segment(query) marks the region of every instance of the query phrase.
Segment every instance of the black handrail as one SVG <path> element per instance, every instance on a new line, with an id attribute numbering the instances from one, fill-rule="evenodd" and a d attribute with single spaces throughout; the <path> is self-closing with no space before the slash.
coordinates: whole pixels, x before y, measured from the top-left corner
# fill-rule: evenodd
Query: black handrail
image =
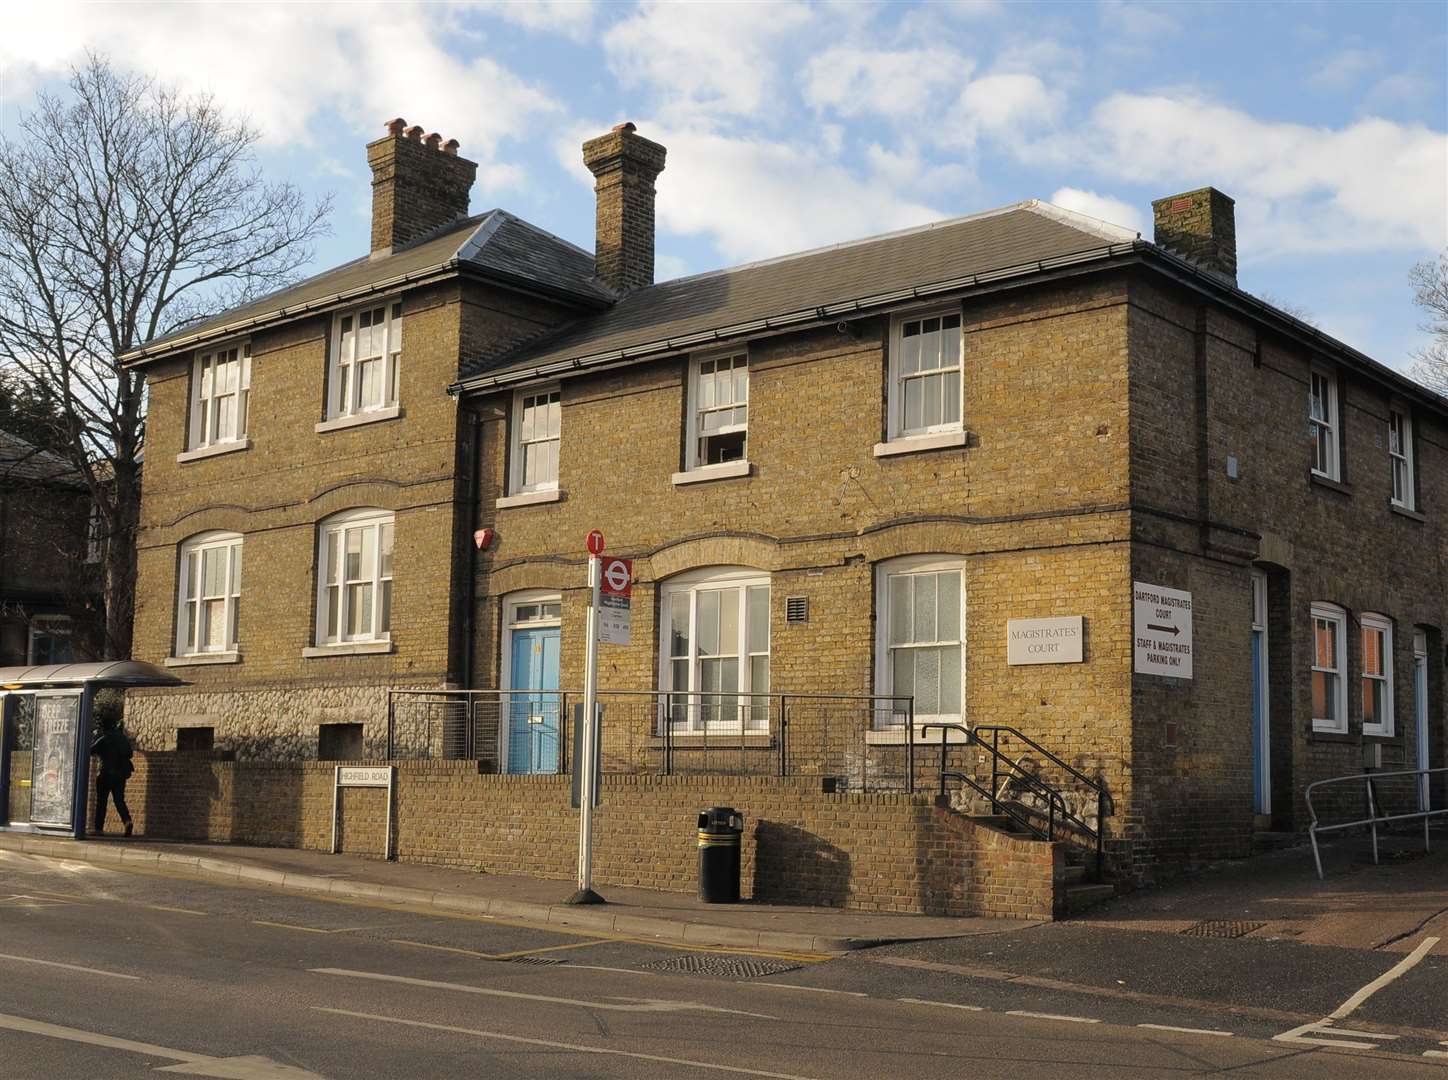
<path id="1" fill-rule="evenodd" d="M 1104 863 L 1104 821 L 1108 796 L 1103 784 L 1086 776 L 1016 729 L 1002 725 L 978 725 L 972 729 L 956 723 L 928 723 L 921 727 L 922 739 L 930 729 L 941 730 L 940 795 L 945 796 L 947 779 L 959 780 L 990 801 L 993 813 L 1003 813 L 1042 839 L 1053 840 L 1057 818 L 1073 826 L 1095 841 L 1096 869 L 1099 879 Z M 1007 732 L 1057 765 L 1096 794 L 1097 806 L 1097 821 L 1095 829 L 1070 810 L 1061 792 L 999 751 L 1000 732 Z M 951 729 L 964 734 L 963 746 L 976 746 L 991 753 L 992 773 L 990 789 L 985 791 L 970 775 L 948 769 L 948 734 Z M 999 796 L 1002 762 L 1007 770 L 1007 776 L 1014 776 L 1046 801 L 1047 828 L 1045 833 L 1026 816 L 1029 812 L 1040 814 L 1041 810 L 1022 805 L 1018 809 Z M 981 736 L 981 732 L 991 732 L 992 738 L 988 745 Z"/>

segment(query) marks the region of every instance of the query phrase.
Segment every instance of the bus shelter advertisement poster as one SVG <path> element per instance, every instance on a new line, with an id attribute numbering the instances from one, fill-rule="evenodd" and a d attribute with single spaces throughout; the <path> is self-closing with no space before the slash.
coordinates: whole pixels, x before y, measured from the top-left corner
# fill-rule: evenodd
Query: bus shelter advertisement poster
<path id="1" fill-rule="evenodd" d="M 76 768 L 75 755 L 80 706 L 80 695 L 44 696 L 36 698 L 36 709 L 31 799 L 31 823 L 71 826 Z"/>

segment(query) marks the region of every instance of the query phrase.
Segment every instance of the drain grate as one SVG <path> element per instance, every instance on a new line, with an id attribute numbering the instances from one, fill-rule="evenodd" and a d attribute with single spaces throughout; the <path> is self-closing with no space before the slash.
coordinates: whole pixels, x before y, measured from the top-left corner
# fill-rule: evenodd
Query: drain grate
<path id="1" fill-rule="evenodd" d="M 566 961 L 558 958 L 534 956 L 519 956 L 517 957 L 508 958 L 505 962 L 537 966 L 551 966 L 564 964 Z"/>
<path id="2" fill-rule="evenodd" d="M 1229 920 L 1206 920 L 1197 923 L 1180 932 L 1185 935 L 1190 936 L 1233 939 L 1242 937 L 1263 927 L 1266 923 Z"/>
<path id="3" fill-rule="evenodd" d="M 691 974 L 708 975 L 726 978 L 749 979 L 778 974 L 798 969 L 803 965 L 750 957 L 742 957 L 714 954 L 685 954 L 642 965 L 646 970 Z"/>

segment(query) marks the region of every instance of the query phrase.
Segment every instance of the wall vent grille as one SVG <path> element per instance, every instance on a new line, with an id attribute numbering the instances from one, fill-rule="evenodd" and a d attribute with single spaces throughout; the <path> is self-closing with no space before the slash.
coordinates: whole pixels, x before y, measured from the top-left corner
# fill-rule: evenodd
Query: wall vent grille
<path id="1" fill-rule="evenodd" d="M 786 623 L 804 623 L 809 621 L 809 603 L 807 597 L 787 597 L 786 602 Z"/>

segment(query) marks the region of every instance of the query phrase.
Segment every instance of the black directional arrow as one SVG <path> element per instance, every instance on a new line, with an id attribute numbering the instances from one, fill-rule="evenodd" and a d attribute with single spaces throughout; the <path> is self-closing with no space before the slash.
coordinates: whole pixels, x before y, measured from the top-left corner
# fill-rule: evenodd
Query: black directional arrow
<path id="1" fill-rule="evenodd" d="M 1175 626 L 1165 626 L 1154 624 L 1148 624 L 1148 629 L 1159 631 L 1165 633 L 1171 633 L 1174 637 L 1180 633 L 1180 629 Z"/>

